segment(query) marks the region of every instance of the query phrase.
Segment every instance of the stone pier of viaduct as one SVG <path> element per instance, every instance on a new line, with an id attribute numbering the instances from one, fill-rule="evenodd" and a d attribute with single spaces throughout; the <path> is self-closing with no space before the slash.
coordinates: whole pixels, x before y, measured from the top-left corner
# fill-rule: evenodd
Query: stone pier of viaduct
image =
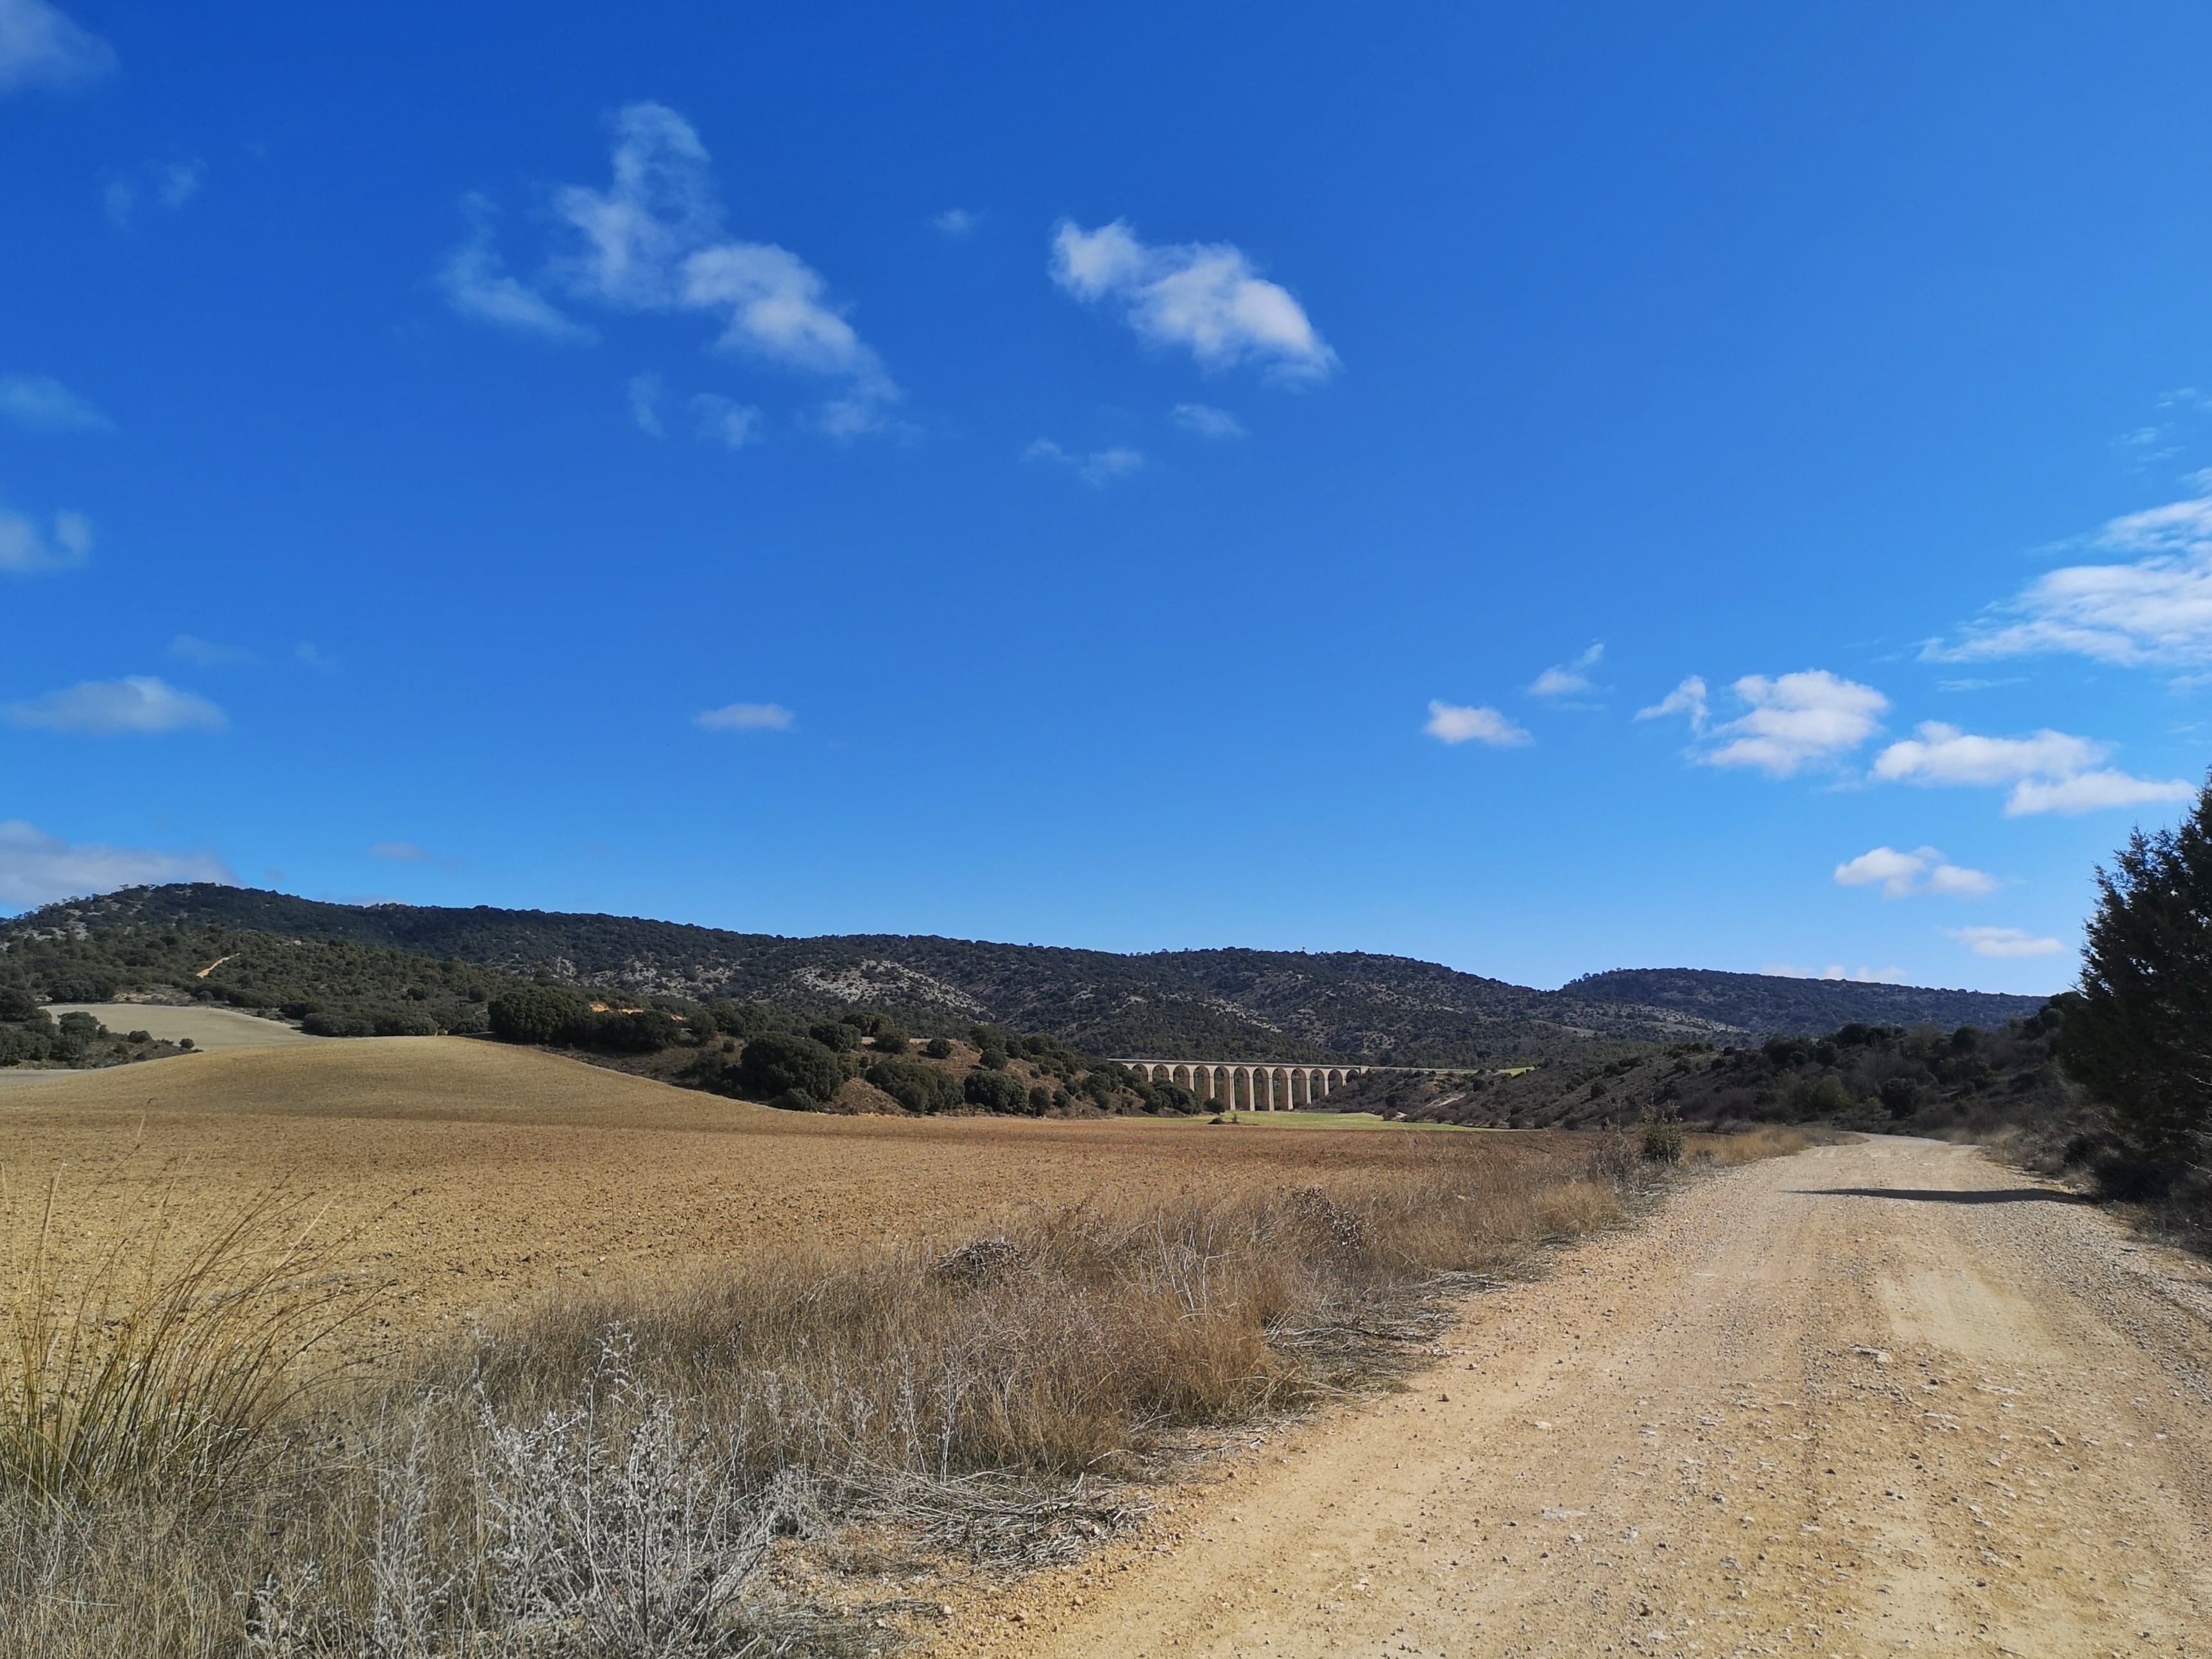
<path id="1" fill-rule="evenodd" d="M 1332 1091 L 1357 1076 L 1373 1071 L 1422 1072 L 1437 1069 L 1353 1064 L 1316 1064 L 1309 1063 L 1216 1062 L 1124 1058 L 1119 1062 L 1150 1081 L 1170 1081 L 1182 1086 L 1220 1110 L 1263 1111 L 1316 1109 Z"/>

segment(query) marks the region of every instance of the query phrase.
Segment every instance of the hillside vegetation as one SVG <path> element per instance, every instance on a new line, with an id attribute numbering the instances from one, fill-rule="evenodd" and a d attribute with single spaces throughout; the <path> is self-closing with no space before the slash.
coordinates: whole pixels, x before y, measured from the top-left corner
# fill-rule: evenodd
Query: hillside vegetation
<path id="1" fill-rule="evenodd" d="M 182 883 L 54 905 L 0 926 L 0 973 L 29 978 L 36 948 L 79 943 L 88 972 L 116 951 L 112 936 L 212 938 L 247 934 L 353 948 L 363 955 L 302 957 L 292 973 L 304 1001 L 337 995 L 305 988 L 343 982 L 342 963 L 391 978 L 402 971 L 378 950 L 436 960 L 465 998 L 468 971 L 513 983 L 540 977 L 624 996 L 759 1003 L 817 1018 L 865 1009 L 920 1032 L 958 1032 L 975 1024 L 1043 1033 L 1084 1053 L 1208 1059 L 1353 1060 L 1406 1065 L 1507 1065 L 1623 1052 L 1632 1044 L 1688 1040 L 1737 1041 L 1779 1032 L 1824 1030 L 1851 1020 L 1995 1026 L 2033 1013 L 2040 998 L 1671 970 L 1622 970 L 1549 993 L 1399 956 L 1223 949 L 1134 954 L 917 936 L 852 935 L 795 939 L 624 917 L 505 910 L 328 904 L 252 889 Z M 279 966 L 258 946 L 256 978 L 274 985 Z M 219 995 L 237 980 L 218 970 L 207 979 Z M 465 1013 L 448 999 L 433 1016 Z M 408 980 L 434 1001 L 440 988 Z M 406 1012 L 404 996 L 382 1011 Z"/>

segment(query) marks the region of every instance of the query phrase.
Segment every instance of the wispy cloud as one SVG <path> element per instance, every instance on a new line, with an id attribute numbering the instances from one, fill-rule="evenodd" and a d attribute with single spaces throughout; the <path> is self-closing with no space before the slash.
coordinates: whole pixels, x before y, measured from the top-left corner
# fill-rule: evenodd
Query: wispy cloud
<path id="1" fill-rule="evenodd" d="M 1125 446 L 1115 445 L 1086 453 L 1073 452 L 1051 439 L 1039 438 L 1024 450 L 1023 460 L 1032 463 L 1048 463 L 1066 467 L 1088 483 L 1097 487 L 1142 469 L 1146 461 L 1141 452 Z"/>
<path id="2" fill-rule="evenodd" d="M 1176 405 L 1171 417 L 1179 427 L 1195 435 L 1212 440 L 1241 439 L 1248 435 L 1246 429 L 1235 415 L 1228 411 L 1201 403 L 1185 403 Z"/>
<path id="3" fill-rule="evenodd" d="M 664 104 L 641 102 L 624 107 L 616 117 L 611 182 L 605 189 L 571 185 L 556 191 L 553 205 L 576 239 L 555 266 L 557 277 L 575 297 L 623 311 L 698 311 L 722 319 L 718 348 L 842 385 L 816 412 L 815 423 L 829 434 L 845 438 L 883 425 L 886 409 L 902 395 L 872 349 L 860 338 L 820 275 L 798 256 L 776 245 L 729 239 L 705 147 L 693 126 Z"/>
<path id="4" fill-rule="evenodd" d="M 181 853 L 148 848 L 112 846 L 98 843 L 71 844 L 22 820 L 0 820 L 0 905 L 24 908 L 112 891 L 125 887 L 185 881 L 206 881 L 235 885 L 236 878 L 220 857 L 208 851 Z"/>
<path id="5" fill-rule="evenodd" d="M 1735 719 L 1712 726 L 1705 684 L 1698 675 L 1686 678 L 1662 702 L 1638 712 L 1639 719 L 1680 714 L 1687 717 L 1693 734 L 1709 742 L 1691 757 L 1700 764 L 1719 766 L 1747 766 L 1777 778 L 1790 777 L 1807 768 L 1835 762 L 1858 748 L 1876 731 L 1889 699 L 1872 687 L 1815 669 L 1775 676 L 1747 675 L 1735 681 L 1729 689 L 1746 711 Z"/>
<path id="6" fill-rule="evenodd" d="M 1139 336 L 1155 343 L 1187 348 L 1201 366 L 1212 369 L 1255 362 L 1282 379 L 1311 381 L 1327 378 L 1339 361 L 1288 290 L 1261 277 L 1245 252 L 1228 244 L 1146 245 L 1139 240 L 1126 221 L 1118 220 L 1091 231 L 1064 220 L 1054 233 L 1049 270 L 1056 284 L 1081 300 L 1114 302 Z"/>
<path id="7" fill-rule="evenodd" d="M 2021 738 L 1981 736 L 1938 721 L 1920 724 L 1914 737 L 1889 745 L 1875 758 L 1872 774 L 1877 779 L 1936 786 L 2010 787 L 2004 811 L 2008 817 L 2047 813 L 2075 814 L 2100 808 L 2190 799 L 2196 790 L 2186 780 L 2149 780 L 2100 766 L 2111 752 L 2112 745 L 2046 729 Z"/>
<path id="8" fill-rule="evenodd" d="M 928 222 L 931 227 L 945 236 L 956 239 L 966 236 L 975 228 L 978 221 L 977 215 L 969 210 L 959 208 L 951 208 L 933 216 Z"/>
<path id="9" fill-rule="evenodd" d="M 1680 714 L 1686 717 L 1693 735 L 1701 736 L 1707 729 L 1710 719 L 1708 686 L 1700 675 L 1689 675 L 1682 681 L 1658 703 L 1638 710 L 1634 717 L 1639 721 Z"/>
<path id="10" fill-rule="evenodd" d="M 1552 698 L 1587 694 L 1597 689 L 1588 672 L 1601 660 L 1604 649 L 1602 643 L 1595 643 L 1567 663 L 1547 667 L 1528 688 L 1531 695 Z"/>
<path id="11" fill-rule="evenodd" d="M 149 203 L 172 214 L 181 210 L 204 187 L 208 170 L 204 162 L 196 159 L 188 160 L 159 160 L 109 174 L 101 193 L 104 209 L 111 225 L 118 231 L 130 230 L 142 204 Z"/>
<path id="12" fill-rule="evenodd" d="M 693 717 L 693 724 L 708 730 L 788 730 L 795 724 L 795 716 L 790 709 L 776 703 L 745 703 L 740 702 L 702 711 Z"/>
<path id="13" fill-rule="evenodd" d="M 88 401 L 51 377 L 31 375 L 0 376 L 0 415 L 26 430 L 42 433 L 103 432 L 113 430 L 112 422 Z"/>
<path id="14" fill-rule="evenodd" d="M 1432 699 L 1428 705 L 1430 717 L 1422 729 L 1426 734 L 1450 746 L 1473 741 L 1495 747 L 1523 747 L 1534 742 L 1530 733 L 1492 707 L 1483 705 L 1459 705 Z"/>
<path id="15" fill-rule="evenodd" d="M 659 415 L 659 406 L 664 392 L 663 382 L 658 374 L 643 373 L 634 377 L 627 384 L 628 407 L 633 423 L 639 430 L 656 439 L 665 436 L 665 427 Z"/>
<path id="16" fill-rule="evenodd" d="M 452 308 L 463 316 L 551 341 L 576 344 L 596 339 L 593 330 L 567 316 L 539 291 L 507 272 L 495 245 L 494 208 L 487 197 L 474 193 L 463 197 L 462 207 L 471 225 L 468 237 L 449 254 L 437 277 Z"/>
<path id="17" fill-rule="evenodd" d="M 2049 572 L 1967 627 L 1956 642 L 1932 641 L 1922 651 L 1926 661 L 1959 662 L 2044 653 L 2066 653 L 2124 666 L 2190 669 L 2212 664 L 2212 493 L 2113 519 L 2087 542 L 2096 550 L 2138 556 L 2121 561 L 2070 565 Z M 2212 475 L 2198 475 L 2198 487 L 2212 491 Z"/>
<path id="18" fill-rule="evenodd" d="M 115 53 L 105 40 L 82 27 L 46 0 L 0 0 L 0 95 L 35 86 L 64 87 L 94 80 L 115 68 Z"/>
<path id="19" fill-rule="evenodd" d="M 75 736 L 151 735 L 185 730 L 221 730 L 228 723 L 223 711 L 212 702 L 151 676 L 129 676 L 115 681 L 86 681 L 25 701 L 0 705 L 0 716 L 14 725 Z"/>
<path id="20" fill-rule="evenodd" d="M 1893 899 L 1917 895 L 1980 896 L 1994 891 L 1997 885 L 1995 878 L 1982 871 L 1949 863 L 1936 848 L 1924 847 L 1905 852 L 1883 845 L 1837 866 L 1833 875 L 1838 884 L 1849 887 L 1879 885 L 1884 898 Z"/>
<path id="21" fill-rule="evenodd" d="M 1995 926 L 1969 926 L 1946 931 L 1967 947 L 1974 954 L 1990 958 L 2027 958 L 2057 954 L 2065 949 L 2061 941 L 2054 937 L 2039 936 L 2020 928 Z"/>
<path id="22" fill-rule="evenodd" d="M 380 841 L 371 844 L 368 850 L 369 856 L 380 860 L 406 863 L 429 863 L 435 856 L 428 849 L 412 841 L 398 839 Z"/>
<path id="23" fill-rule="evenodd" d="M 65 568 L 82 564 L 88 557 L 93 540 L 91 524 L 82 514 L 64 511 L 52 515 L 48 531 L 29 518 L 0 506 L 0 573 L 28 574 Z"/>
<path id="24" fill-rule="evenodd" d="M 766 417 L 761 409 L 714 393 L 699 393 L 689 400 L 688 405 L 695 419 L 699 435 L 735 451 L 759 439 Z"/>
<path id="25" fill-rule="evenodd" d="M 173 638 L 167 649 L 167 655 L 202 668 L 252 664 L 259 662 L 258 655 L 252 651 L 210 641 L 192 634 L 180 633 Z"/>

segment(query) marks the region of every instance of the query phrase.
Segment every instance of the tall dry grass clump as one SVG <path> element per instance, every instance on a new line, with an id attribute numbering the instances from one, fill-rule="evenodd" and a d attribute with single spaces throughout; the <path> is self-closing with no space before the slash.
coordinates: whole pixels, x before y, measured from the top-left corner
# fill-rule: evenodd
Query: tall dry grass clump
<path id="1" fill-rule="evenodd" d="M 1127 1482 L 1170 1466 L 1188 1432 L 1269 1416 L 1377 1384 L 1426 1356 L 1448 1317 L 1447 1293 L 1515 1270 L 1544 1245 L 1615 1221 L 1652 1172 L 1628 1137 L 1407 1136 L 1397 1163 L 1305 1186 L 1261 1184 L 1120 1210 L 1088 1204 L 1040 1214 L 1000 1236 L 834 1256 L 806 1250 L 567 1292 L 337 1395 L 304 1398 L 289 1379 L 333 1312 L 313 1299 L 273 1212 L 130 1274 L 112 1262 L 68 1295 L 49 1283 L 19 1311 L 16 1368 L 0 1519 L 0 1659 L 81 1659 L 141 1654 L 415 1659 L 477 1652 L 544 1659 L 687 1659 L 706 1654 L 854 1650 L 882 1639 L 766 1571 L 779 1538 L 871 1537 L 872 1550 L 1008 1568 L 1067 1556 L 1141 1509 Z"/>
<path id="2" fill-rule="evenodd" d="M 142 1199 L 112 1183 L 68 1195 L 58 1172 L 33 1204 L 0 1182 L 6 1232 L 6 1342 L 0 1354 L 0 1487 L 52 1501 L 125 1491 L 197 1499 L 215 1492 L 257 1452 L 309 1379 L 302 1363 L 361 1307 L 362 1285 L 331 1275 L 330 1253 L 302 1203 L 270 1194 L 188 1231 L 179 1224 L 178 1193 L 168 1183 L 137 1223 L 122 1225 L 88 1268 L 58 1272 L 52 1250 L 62 1206 L 75 1216 Z"/>

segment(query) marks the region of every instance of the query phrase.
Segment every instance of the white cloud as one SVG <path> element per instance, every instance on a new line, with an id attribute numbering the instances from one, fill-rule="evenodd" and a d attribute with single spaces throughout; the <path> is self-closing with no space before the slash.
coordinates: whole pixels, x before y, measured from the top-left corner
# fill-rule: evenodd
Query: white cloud
<path id="1" fill-rule="evenodd" d="M 595 339 L 593 330 L 568 317 L 541 294 L 507 272 L 494 245 L 491 204 L 487 198 L 473 194 L 463 197 L 463 208 L 472 226 L 468 238 L 448 256 L 439 274 L 439 282 L 453 310 L 464 316 L 553 341 L 577 343 Z"/>
<path id="2" fill-rule="evenodd" d="M 321 672 L 335 672 L 338 666 L 337 660 L 309 641 L 301 641 L 295 645 L 291 654 L 294 660 L 304 667 Z"/>
<path id="3" fill-rule="evenodd" d="M 431 862 L 434 856 L 429 850 L 417 844 L 405 840 L 385 840 L 372 844 L 368 850 L 369 857 L 392 862 L 425 863 Z"/>
<path id="4" fill-rule="evenodd" d="M 0 905 L 26 908 L 126 887 L 183 881 L 206 881 L 235 885 L 236 878 L 219 857 L 208 852 L 182 854 L 145 848 L 117 848 L 96 843 L 70 844 L 21 820 L 0 820 Z"/>
<path id="5" fill-rule="evenodd" d="M 155 734 L 185 730 L 221 730 L 228 723 L 222 711 L 211 702 L 150 676 L 127 676 L 118 681 L 87 681 L 26 701 L 0 705 L 0 717 L 16 725 L 70 735 Z"/>
<path id="6" fill-rule="evenodd" d="M 1141 469 L 1146 461 L 1141 452 L 1119 445 L 1085 454 L 1071 451 L 1051 439 L 1040 438 L 1029 445 L 1022 457 L 1025 462 L 1048 462 L 1067 466 L 1086 482 L 1097 487 Z"/>
<path id="7" fill-rule="evenodd" d="M 1779 962 L 1763 965 L 1759 972 L 1764 974 L 1789 978 L 1874 984 L 1903 984 L 1905 977 L 1903 968 L 1894 965 L 1876 968 L 1862 966 L 1854 971 L 1847 970 L 1843 964 L 1832 964 L 1818 970 Z"/>
<path id="8" fill-rule="evenodd" d="M 112 423 L 91 403 L 50 377 L 31 375 L 0 376 L 0 415 L 30 431 L 52 433 L 112 430 Z"/>
<path id="9" fill-rule="evenodd" d="M 633 423 L 641 431 L 656 439 L 665 436 L 665 429 L 658 409 L 663 393 L 663 383 L 659 374 L 645 373 L 632 378 L 627 384 L 628 405 Z"/>
<path id="10" fill-rule="evenodd" d="M 2054 954 L 2065 948 L 2057 938 L 2035 935 L 2020 928 L 1992 926 L 1972 926 L 1946 930 L 1978 955 L 1992 958 L 2021 958 Z"/>
<path id="11" fill-rule="evenodd" d="M 1547 667 L 1528 688 L 1531 694 L 1547 697 L 1586 694 L 1596 689 L 1588 673 L 1601 659 L 1604 648 L 1601 643 L 1594 644 L 1566 663 Z M 1699 695 L 1703 688 L 1699 681 Z"/>
<path id="12" fill-rule="evenodd" d="M 166 651 L 169 656 L 200 667 L 216 667 L 258 663 L 259 659 L 254 652 L 210 641 L 189 633 L 180 633 L 173 639 Z"/>
<path id="13" fill-rule="evenodd" d="M 953 208 L 933 216 L 929 221 L 931 227 L 948 237 L 957 238 L 964 236 L 973 230 L 978 221 L 975 214 L 963 209 Z"/>
<path id="14" fill-rule="evenodd" d="M 1303 309 L 1285 289 L 1259 276 L 1246 254 L 1225 244 L 1145 245 L 1123 221 L 1116 221 L 1091 232 L 1065 220 L 1054 230 L 1050 270 L 1055 283 L 1083 301 L 1115 300 L 1132 328 L 1147 341 L 1187 348 L 1202 366 L 1216 369 L 1257 361 L 1284 379 L 1323 379 L 1339 366 L 1336 355 L 1316 331 Z"/>
<path id="15" fill-rule="evenodd" d="M 1875 760 L 1872 774 L 1878 779 L 1931 785 L 2011 786 L 2005 809 L 2008 817 L 2047 813 L 2075 814 L 2095 809 L 2191 798 L 2195 788 L 2184 780 L 2148 780 L 2098 766 L 2110 754 L 2111 745 L 2044 728 L 2025 739 L 1972 735 L 1939 721 L 1920 724 L 1915 737 L 1889 745 Z"/>
<path id="16" fill-rule="evenodd" d="M 757 357 L 793 372 L 843 381 L 844 391 L 824 404 L 816 423 L 833 436 L 850 436 L 883 425 L 884 409 L 903 395 L 830 298 L 823 278 L 798 256 L 776 245 L 727 239 L 706 148 L 690 124 L 665 105 L 646 101 L 627 106 L 616 116 L 611 184 L 605 191 L 572 185 L 556 192 L 555 209 L 581 241 L 556 268 L 575 295 L 620 309 L 706 312 L 723 318 L 720 348 Z"/>
<path id="17" fill-rule="evenodd" d="M 0 572 L 23 574 L 68 567 L 82 563 L 89 554 L 93 540 L 90 522 L 81 514 L 64 511 L 52 515 L 51 535 L 44 531 L 31 518 L 0 507 Z"/>
<path id="18" fill-rule="evenodd" d="M 1428 705 L 1430 717 L 1424 726 L 1425 732 L 1443 742 L 1453 745 L 1475 740 L 1496 747 L 1523 746 L 1534 742 L 1531 735 L 1493 707 L 1455 705 L 1433 699 Z"/>
<path id="19" fill-rule="evenodd" d="M 1657 704 L 1638 710 L 1634 717 L 1638 720 L 1662 717 L 1679 713 L 1687 716 L 1693 734 L 1702 735 L 1709 724 L 1708 687 L 1700 675 L 1692 675 L 1686 678 Z"/>
<path id="20" fill-rule="evenodd" d="M 1186 403 L 1176 404 L 1171 416 L 1178 427 L 1200 437 L 1215 440 L 1241 439 L 1248 435 L 1246 429 L 1235 415 L 1225 410 L 1200 403 Z"/>
<path id="21" fill-rule="evenodd" d="M 738 404 L 730 398 L 712 393 L 700 393 L 689 400 L 689 406 L 697 423 L 700 435 L 734 450 L 757 440 L 765 416 L 759 408 Z"/>
<path id="22" fill-rule="evenodd" d="M 2054 780 L 2027 779 L 2014 786 L 2004 808 L 2008 816 L 2052 813 L 2071 815 L 2094 810 L 2151 803 L 2186 801 L 2197 794 L 2196 786 L 2184 779 L 2156 780 L 2137 778 L 2116 770 L 2101 769 Z"/>
<path id="23" fill-rule="evenodd" d="M 695 715 L 694 724 L 712 730 L 787 730 L 793 727 L 795 717 L 791 710 L 775 703 L 734 703 Z"/>
<path id="24" fill-rule="evenodd" d="M 1920 893 L 1954 896 L 1978 896 L 1994 891 L 1997 884 L 1987 873 L 1946 862 L 1938 850 L 1924 846 L 1909 853 L 1881 845 L 1835 867 L 1834 880 L 1840 885 L 1855 887 L 1880 884 L 1884 899 L 1898 899 Z"/>
<path id="25" fill-rule="evenodd" d="M 1720 766 L 1748 766 L 1777 778 L 1790 776 L 1809 766 L 1836 760 L 1856 748 L 1875 733 L 1888 699 L 1873 688 L 1822 670 L 1806 670 L 1776 676 L 1747 675 L 1734 682 L 1731 690 L 1747 705 L 1747 712 L 1714 729 L 1711 736 L 1724 741 L 1696 757 L 1704 764 Z"/>
<path id="26" fill-rule="evenodd" d="M 204 162 L 197 159 L 186 161 L 149 161 L 142 166 L 109 177 L 103 189 L 103 206 L 109 221 L 118 231 L 129 229 L 142 200 L 149 199 L 166 211 L 179 212 L 202 190 L 208 172 Z"/>
<path id="27" fill-rule="evenodd" d="M 46 0 L 0 0 L 0 94 L 39 84 L 64 86 L 95 78 L 115 67 L 115 53 L 106 41 L 82 28 Z"/>
<path id="28" fill-rule="evenodd" d="M 2072 653 L 2123 666 L 2191 667 L 2212 663 L 2212 493 L 2112 519 L 2089 542 L 2100 550 L 2141 555 L 2131 561 L 2068 566 L 2041 575 L 2013 600 L 1991 609 L 1955 644 L 1931 642 L 1922 653 L 1929 661 L 1965 661 L 2045 652 Z M 2201 474 L 2199 487 L 2212 488 Z"/>

